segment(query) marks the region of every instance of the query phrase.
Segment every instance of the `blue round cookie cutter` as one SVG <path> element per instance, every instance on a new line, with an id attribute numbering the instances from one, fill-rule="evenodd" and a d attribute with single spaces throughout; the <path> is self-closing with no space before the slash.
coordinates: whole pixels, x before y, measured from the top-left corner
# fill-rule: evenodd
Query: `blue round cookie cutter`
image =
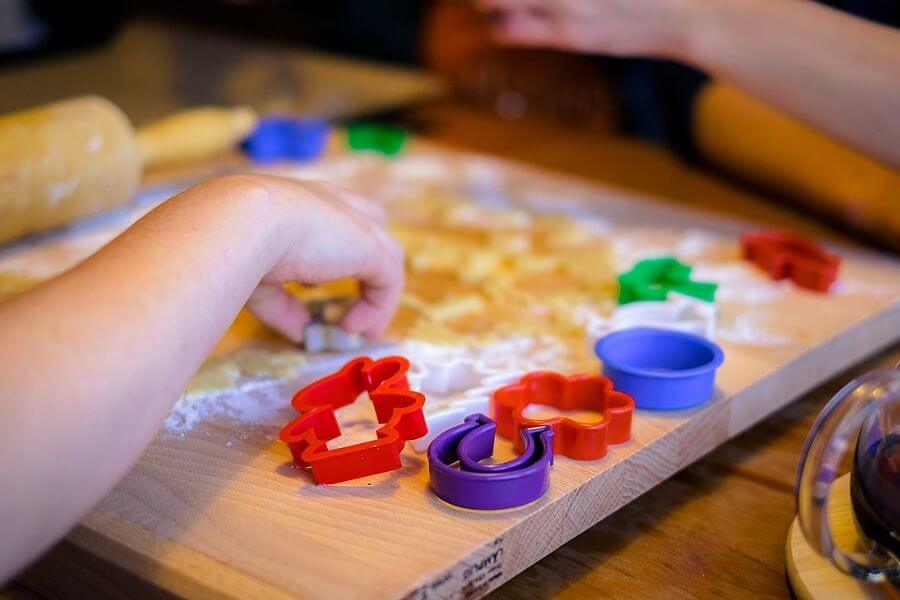
<path id="1" fill-rule="evenodd" d="M 616 331 L 601 338 L 595 345 L 595 352 L 603 364 L 603 374 L 611 379 L 616 389 L 632 396 L 638 408 L 654 410 L 676 410 L 696 406 L 708 400 L 713 396 L 716 370 L 724 361 L 724 353 L 718 345 L 700 336 L 684 332 L 640 327 Z"/>
<path id="2" fill-rule="evenodd" d="M 260 163 L 270 163 L 284 160 L 305 161 L 313 160 L 321 155 L 327 143 L 330 127 L 327 121 L 320 119 L 289 116 L 268 116 L 261 119 L 253 133 L 244 141 L 243 148 L 254 161 Z"/>

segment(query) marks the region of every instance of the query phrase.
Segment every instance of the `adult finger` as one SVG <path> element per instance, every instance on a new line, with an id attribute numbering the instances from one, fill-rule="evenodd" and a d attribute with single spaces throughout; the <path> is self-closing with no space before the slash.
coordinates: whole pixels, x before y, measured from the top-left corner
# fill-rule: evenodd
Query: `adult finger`
<path id="1" fill-rule="evenodd" d="M 504 19 L 497 22 L 493 30 L 495 38 L 502 43 L 526 46 L 551 46 L 559 43 L 558 34 L 553 22 L 545 16 L 528 12 L 513 12 L 507 14 Z"/>
<path id="2" fill-rule="evenodd" d="M 548 6 L 547 0 L 476 0 L 475 4 L 477 8 L 488 12 L 501 11 L 526 11 L 541 10 Z"/>

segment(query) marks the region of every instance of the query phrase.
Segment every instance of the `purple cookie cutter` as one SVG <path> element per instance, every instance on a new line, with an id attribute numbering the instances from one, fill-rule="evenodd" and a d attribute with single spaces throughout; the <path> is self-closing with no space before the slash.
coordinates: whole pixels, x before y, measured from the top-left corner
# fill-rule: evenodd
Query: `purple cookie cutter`
<path id="1" fill-rule="evenodd" d="M 545 494 L 549 485 L 549 473 L 553 460 L 553 430 L 548 426 L 524 429 L 520 432 L 525 442 L 524 451 L 517 457 L 505 463 L 488 465 L 479 463 L 492 455 L 496 428 L 496 422 L 482 414 L 474 414 L 465 418 L 463 423 L 445 431 L 432 442 L 428 449 L 430 484 L 435 494 L 450 504 L 470 509 L 491 510 L 518 507 L 536 500 Z"/>

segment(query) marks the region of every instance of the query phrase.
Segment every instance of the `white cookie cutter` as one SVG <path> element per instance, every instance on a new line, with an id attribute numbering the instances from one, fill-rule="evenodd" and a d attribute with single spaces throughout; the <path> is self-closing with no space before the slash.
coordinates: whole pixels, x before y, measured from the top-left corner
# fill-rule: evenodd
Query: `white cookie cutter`
<path id="1" fill-rule="evenodd" d="M 415 371 L 414 377 L 422 393 L 445 396 L 477 388 L 499 376 L 536 370 L 553 365 L 562 355 L 562 349 L 554 346 L 534 348 L 535 343 L 525 344 L 518 340 L 503 342 L 478 350 L 471 350 L 466 348 L 434 346 L 415 342 L 408 344 L 403 354 L 408 358 Z"/>
<path id="2" fill-rule="evenodd" d="M 504 339 L 479 349 L 463 346 L 444 346 L 415 341 L 407 341 L 401 353 L 409 359 L 411 367 L 407 376 L 412 388 L 424 392 L 427 397 L 425 418 L 429 430 L 427 435 L 411 442 L 416 451 L 423 452 L 437 435 L 454 425 L 461 423 L 466 416 L 478 412 L 489 413 L 491 394 L 498 388 L 518 380 L 527 373 L 552 367 L 563 357 L 564 346 L 526 336 Z M 436 399 L 451 396 L 448 402 Z M 436 409 L 428 412 L 430 407 L 436 405 Z"/>
<path id="3" fill-rule="evenodd" d="M 344 313 L 355 301 L 351 298 L 338 297 L 333 299 L 311 301 L 305 304 L 312 320 L 304 327 L 304 347 L 308 352 L 315 353 L 326 351 L 337 352 L 346 352 L 360 348 L 364 345 L 362 336 L 355 333 L 350 333 L 341 328 L 338 324 Z"/>
<path id="4" fill-rule="evenodd" d="M 671 292 L 666 301 L 639 301 L 617 307 L 610 318 L 605 319 L 597 315 L 590 315 L 585 325 L 586 341 L 591 353 L 598 339 L 610 332 L 633 327 L 650 327 L 687 332 L 702 336 L 710 340 L 714 339 L 717 320 L 717 310 L 714 304 Z"/>
<path id="5" fill-rule="evenodd" d="M 491 396 L 496 389 L 520 379 L 528 371 L 520 371 L 501 374 L 496 374 L 486 377 L 481 381 L 479 386 L 466 390 L 460 398 L 451 401 L 443 408 L 425 414 L 428 431 L 426 435 L 410 442 L 413 448 L 418 453 L 425 452 L 432 441 L 443 432 L 453 426 L 461 423 L 468 415 L 476 413 L 489 414 L 490 408 Z"/>
<path id="6" fill-rule="evenodd" d="M 427 395 L 432 394 L 443 396 L 463 391 L 479 385 L 484 375 L 481 366 L 477 360 L 465 359 L 456 359 L 446 362 L 428 362 L 420 365 L 425 374 L 421 380 L 419 389 Z"/>
<path id="7" fill-rule="evenodd" d="M 363 346 L 363 338 L 358 334 L 348 332 L 336 325 L 321 323 L 310 323 L 304 329 L 304 347 L 308 352 L 315 353 L 326 351 L 337 352 L 346 352 L 357 349 Z"/>

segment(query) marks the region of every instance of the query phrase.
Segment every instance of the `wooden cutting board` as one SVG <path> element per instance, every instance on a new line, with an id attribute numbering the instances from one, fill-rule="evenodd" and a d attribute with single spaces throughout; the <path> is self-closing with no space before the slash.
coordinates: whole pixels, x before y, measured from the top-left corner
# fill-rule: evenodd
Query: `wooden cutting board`
<path id="1" fill-rule="evenodd" d="M 287 448 L 276 441 L 278 426 L 248 426 L 222 419 L 205 421 L 184 433 L 161 432 L 135 468 L 44 562 L 24 575 L 28 587 L 55 597 L 128 591 L 132 595 L 165 592 L 194 597 L 467 598 L 483 595 L 617 509 L 818 384 L 900 338 L 900 262 L 874 253 L 838 248 L 844 259 L 839 290 L 827 297 L 793 289 L 763 303 L 745 303 L 740 310 L 792 341 L 777 346 L 751 339 L 722 343 L 727 358 L 718 375 L 716 398 L 697 409 L 670 413 L 636 412 L 631 442 L 616 446 L 601 461 L 579 462 L 557 457 L 548 495 L 530 506 L 499 512 L 464 511 L 442 503 L 429 491 L 426 459 L 407 448 L 400 471 L 335 486 L 316 486 L 305 473 L 292 467 Z M 747 225 L 663 204 L 615 190 L 508 163 L 491 162 L 521 189 L 551 192 L 529 194 L 530 202 L 576 213 L 602 215 L 613 227 L 611 239 L 648 230 L 647 244 L 675 247 L 683 231 L 697 229 L 734 239 Z M 315 375 L 310 370 L 304 379 L 276 385 L 270 390 L 284 423 L 293 415 L 286 404 L 292 392 Z M 402 160 L 432 159 L 462 162 L 475 158 L 414 145 Z M 721 303 L 722 321 L 737 323 L 736 303 Z M 369 175 L 398 166 L 378 163 Z M 498 441 L 498 454 L 509 454 L 509 444 Z"/>

